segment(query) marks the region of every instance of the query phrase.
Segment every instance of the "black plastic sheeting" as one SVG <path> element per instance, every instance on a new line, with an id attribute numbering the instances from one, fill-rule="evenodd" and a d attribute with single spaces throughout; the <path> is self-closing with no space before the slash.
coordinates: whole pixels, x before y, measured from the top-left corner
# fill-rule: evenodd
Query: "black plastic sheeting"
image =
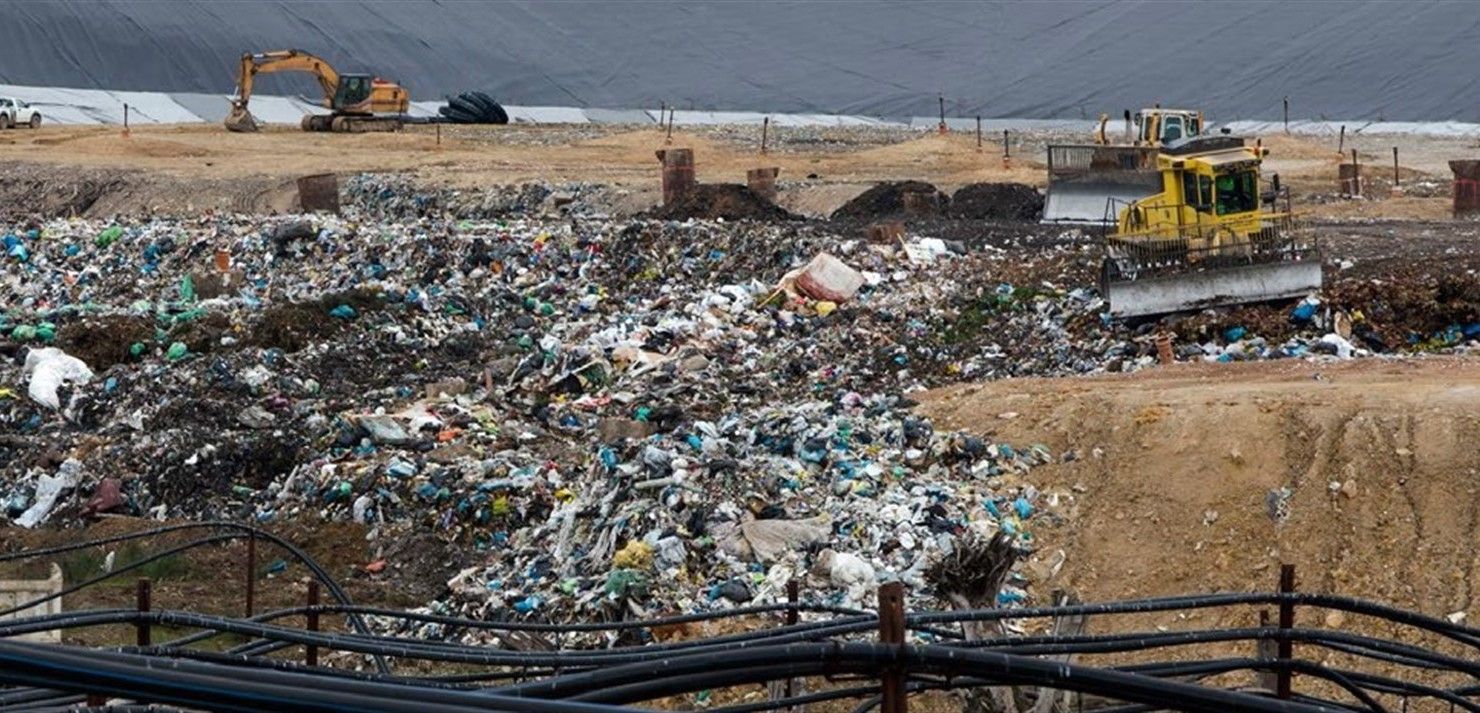
<path id="1" fill-rule="evenodd" d="M 1480 10 L 1474 3 L 1370 0 L 1278 2 L 1091 1 L 1033 2 L 465 2 L 338 0 L 334 2 L 178 0 L 41 0 L 0 4 L 0 83 L 64 87 L 230 93 L 241 52 L 297 47 L 320 54 L 344 70 L 374 72 L 408 85 L 414 100 L 435 100 L 476 87 L 509 104 L 656 109 L 663 101 L 680 108 L 845 113 L 893 117 L 934 115 L 943 92 L 950 115 L 1029 118 L 1088 118 L 1154 103 L 1203 107 L 1217 120 L 1278 119 L 1287 94 L 1293 119 L 1479 120 Z M 279 75 L 259 79 L 261 93 L 318 95 L 307 81 Z"/>

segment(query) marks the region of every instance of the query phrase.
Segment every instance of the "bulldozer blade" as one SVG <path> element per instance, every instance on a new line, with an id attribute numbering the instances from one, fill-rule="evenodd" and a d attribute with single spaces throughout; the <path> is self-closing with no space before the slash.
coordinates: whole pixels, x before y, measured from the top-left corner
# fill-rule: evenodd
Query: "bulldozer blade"
<path id="1" fill-rule="evenodd" d="M 1047 150 L 1048 181 L 1042 222 L 1096 225 L 1115 224 L 1119 209 L 1132 202 L 1154 195 L 1162 190 L 1162 180 L 1156 166 L 1156 149 L 1147 147 L 1090 145 L 1048 145 Z"/>
<path id="2" fill-rule="evenodd" d="M 1115 223 L 1119 208 L 1158 193 L 1161 185 L 1149 185 L 1145 182 L 1137 183 L 1128 183 L 1120 181 L 1099 181 L 1082 178 L 1070 182 L 1050 183 L 1047 189 L 1042 222 L 1085 225 L 1110 225 Z"/>
<path id="3" fill-rule="evenodd" d="M 1105 280 L 1102 289 L 1109 303 L 1109 313 L 1116 318 L 1147 316 L 1202 309 L 1210 307 L 1300 298 L 1319 290 L 1322 284 L 1322 262 L 1318 259 L 1255 264 L 1135 279 Z"/>

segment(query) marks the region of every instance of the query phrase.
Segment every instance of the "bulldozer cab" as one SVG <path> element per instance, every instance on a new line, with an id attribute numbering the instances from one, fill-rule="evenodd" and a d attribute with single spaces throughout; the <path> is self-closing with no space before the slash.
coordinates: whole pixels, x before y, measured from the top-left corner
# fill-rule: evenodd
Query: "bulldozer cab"
<path id="1" fill-rule="evenodd" d="M 1259 152 L 1244 146 L 1241 138 L 1205 137 L 1166 146 L 1156 160 L 1160 179 L 1161 192 L 1117 207 L 1117 232 L 1124 234 L 1154 233 L 1166 237 L 1184 234 L 1190 230 L 1215 230 L 1242 236 L 1259 229 L 1261 201 Z"/>
<path id="2" fill-rule="evenodd" d="M 1203 117 L 1200 111 L 1154 108 L 1139 110 L 1134 116 L 1134 121 L 1137 127 L 1137 145 L 1148 146 L 1157 146 L 1194 137 L 1201 135 L 1203 128 Z"/>

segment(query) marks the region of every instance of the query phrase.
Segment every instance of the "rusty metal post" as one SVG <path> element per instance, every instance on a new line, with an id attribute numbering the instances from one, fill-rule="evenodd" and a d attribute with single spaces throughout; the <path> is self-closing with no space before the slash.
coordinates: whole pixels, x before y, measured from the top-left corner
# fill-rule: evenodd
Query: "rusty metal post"
<path id="1" fill-rule="evenodd" d="M 1010 139 L 1010 134 L 1009 130 L 1005 129 L 1003 131 L 1003 149 L 1002 164 L 1004 169 L 1011 169 Z"/>
<path id="2" fill-rule="evenodd" d="M 769 201 L 774 202 L 777 196 L 776 180 L 779 175 L 779 167 L 751 169 L 747 170 L 747 187 L 755 194 Z"/>
<path id="3" fill-rule="evenodd" d="M 798 623 L 799 617 L 798 605 L 799 601 L 799 581 L 795 579 L 790 579 L 787 585 L 787 595 L 788 607 L 785 618 L 786 626 L 794 626 Z M 788 678 L 785 682 L 784 690 L 786 699 L 796 695 L 796 679 Z"/>
<path id="4" fill-rule="evenodd" d="M 980 154 L 983 148 L 981 118 L 979 115 L 975 117 L 976 121 L 976 144 L 977 150 Z"/>
<path id="5" fill-rule="evenodd" d="M 768 132 L 770 120 L 769 116 L 763 118 L 763 122 L 761 142 L 760 153 L 762 154 L 766 154 L 768 149 Z"/>
<path id="6" fill-rule="evenodd" d="M 947 128 L 945 120 L 944 103 L 944 98 L 942 94 L 939 98 L 939 119 L 938 130 L 941 135 L 947 134 Z"/>
<path id="7" fill-rule="evenodd" d="M 150 612 L 151 608 L 151 581 L 147 578 L 142 578 L 137 581 L 136 594 L 136 610 L 142 614 Z M 146 619 L 140 618 L 136 623 L 136 642 L 139 647 L 151 647 L 151 625 Z"/>
<path id="8" fill-rule="evenodd" d="M 1344 157 L 1345 150 L 1344 147 L 1344 137 L 1346 128 L 1344 124 L 1340 126 L 1338 148 L 1337 156 L 1339 160 Z"/>
<path id="9" fill-rule="evenodd" d="M 307 594 L 307 606 L 311 608 L 319 606 L 320 601 L 320 583 L 316 580 L 309 580 Z M 309 632 L 319 632 L 319 613 L 311 609 L 306 615 L 306 627 Z M 307 666 L 314 667 L 318 666 L 318 645 L 306 645 L 306 662 Z"/>
<path id="10" fill-rule="evenodd" d="M 1157 352 L 1158 363 L 1163 366 L 1175 363 L 1175 353 L 1173 349 L 1173 341 L 1172 334 L 1168 332 L 1161 332 L 1156 335 L 1155 340 L 1155 345 Z"/>
<path id="11" fill-rule="evenodd" d="M 254 615 L 255 603 L 256 557 L 256 543 L 255 530 L 248 532 L 245 574 L 245 617 L 250 618 Z"/>
<path id="12" fill-rule="evenodd" d="M 1342 194 L 1348 197 L 1358 197 L 1362 196 L 1361 175 L 1356 148 L 1351 150 L 1352 161 L 1339 164 L 1338 177 Z"/>
<path id="13" fill-rule="evenodd" d="M 676 202 L 691 191 L 695 184 L 694 158 L 692 149 L 684 148 L 657 150 L 656 155 L 662 165 L 661 184 L 664 205 L 670 205 Z"/>
<path id="14" fill-rule="evenodd" d="M 435 126 L 436 140 L 436 146 L 439 147 L 441 146 L 441 123 L 439 122 L 434 125 Z"/>
<path id="15" fill-rule="evenodd" d="M 1453 200 L 1453 216 L 1457 218 L 1480 213 L 1480 160 L 1450 160 L 1449 165 L 1453 174 L 1452 194 Z"/>
<path id="16" fill-rule="evenodd" d="M 878 593 L 879 643 L 895 646 L 902 655 L 904 647 L 905 626 L 904 603 L 904 585 L 900 582 L 891 582 L 880 586 Z M 901 665 L 886 667 L 881 677 L 882 691 L 882 701 L 880 713 L 907 713 L 907 698 L 904 673 Z"/>
<path id="17" fill-rule="evenodd" d="M 1279 629 L 1287 635 L 1279 641 L 1277 654 L 1282 666 L 1278 673 L 1276 692 L 1279 699 L 1287 699 L 1291 697 L 1292 672 L 1289 665 L 1293 655 L 1293 643 L 1288 637 L 1288 631 L 1294 627 L 1295 609 L 1294 602 L 1288 599 L 1280 601 L 1279 618 Z M 1279 592 L 1283 595 L 1295 595 L 1295 564 L 1282 564 L 1280 569 Z"/>
<path id="18" fill-rule="evenodd" d="M 130 108 L 128 104 L 124 102 L 123 109 L 123 130 L 122 135 L 126 138 L 130 136 Z"/>
<path id="19" fill-rule="evenodd" d="M 1283 118 L 1284 132 L 1289 135 L 1289 97 L 1285 96 L 1283 99 Z"/>

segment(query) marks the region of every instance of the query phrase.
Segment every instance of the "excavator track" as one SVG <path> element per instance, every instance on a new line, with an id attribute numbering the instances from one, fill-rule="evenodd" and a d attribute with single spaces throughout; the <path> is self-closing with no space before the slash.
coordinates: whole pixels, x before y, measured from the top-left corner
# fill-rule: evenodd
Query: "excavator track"
<path id="1" fill-rule="evenodd" d="M 389 132 L 400 131 L 403 127 L 403 121 L 398 117 L 334 115 L 305 115 L 299 124 L 304 131 L 317 132 L 350 133 Z"/>

